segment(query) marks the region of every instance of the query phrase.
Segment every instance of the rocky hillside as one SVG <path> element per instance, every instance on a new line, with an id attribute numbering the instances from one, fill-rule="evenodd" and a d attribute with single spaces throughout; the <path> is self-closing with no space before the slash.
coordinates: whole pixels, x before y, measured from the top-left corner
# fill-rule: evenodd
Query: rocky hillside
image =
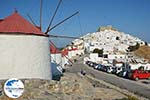
<path id="1" fill-rule="evenodd" d="M 126 94 L 119 91 L 120 90 L 115 89 L 108 85 L 106 85 L 98 81 L 88 77 L 78 74 L 66 73 L 62 78 L 60 82 L 55 81 L 37 80 L 23 80 L 23 81 L 25 85 L 25 91 L 22 97 L 21 97 L 17 100 L 130 100 L 124 98 L 129 98 L 129 96 L 125 95 Z M 2 87 L 4 83 L 5 82 L 1 82 L 0 87 L 1 92 L 0 96 L 0 100 L 12 100 L 4 95 Z M 130 96 L 131 100 L 139 100 L 134 97 Z M 142 100 L 142 98 L 139 99 Z M 128 94 L 130 94 L 129 92 Z M 123 98 L 125 99 L 122 99 Z"/>
<path id="2" fill-rule="evenodd" d="M 134 52 L 135 54 L 136 55 L 143 58 L 148 59 L 150 63 L 150 47 L 148 46 L 141 46 L 139 49 Z"/>

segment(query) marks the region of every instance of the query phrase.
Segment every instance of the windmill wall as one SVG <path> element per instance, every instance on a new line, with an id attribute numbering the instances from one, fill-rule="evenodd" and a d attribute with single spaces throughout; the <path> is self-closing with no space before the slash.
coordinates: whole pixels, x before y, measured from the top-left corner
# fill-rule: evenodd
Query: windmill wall
<path id="1" fill-rule="evenodd" d="M 43 79 L 51 79 L 51 74 L 50 61 L 49 42 L 48 37 L 43 36 L 27 35 L 2 35 L 1 33 L 0 38 L 0 79 L 18 78 L 21 79 L 27 78 L 30 79 L 34 78 Z"/>

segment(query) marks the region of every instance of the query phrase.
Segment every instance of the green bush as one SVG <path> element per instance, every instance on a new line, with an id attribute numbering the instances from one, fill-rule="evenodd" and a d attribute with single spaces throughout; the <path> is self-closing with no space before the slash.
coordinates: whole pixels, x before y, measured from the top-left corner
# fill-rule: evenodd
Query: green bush
<path id="1" fill-rule="evenodd" d="M 139 100 L 139 99 L 133 96 L 128 96 L 128 100 Z"/>
<path id="2" fill-rule="evenodd" d="M 138 49 L 139 49 L 140 45 L 138 42 L 135 46 L 129 46 L 128 48 L 130 52 L 134 51 Z"/>
<path id="3" fill-rule="evenodd" d="M 93 53 L 98 53 L 100 55 L 104 54 L 103 53 L 103 49 L 97 49 L 97 48 L 93 50 Z"/>
<path id="4" fill-rule="evenodd" d="M 145 45 L 148 46 L 148 44 L 149 43 L 145 42 Z"/>
<path id="5" fill-rule="evenodd" d="M 115 100 L 139 100 L 139 99 L 133 96 L 128 96 L 127 98 L 117 99 Z"/>

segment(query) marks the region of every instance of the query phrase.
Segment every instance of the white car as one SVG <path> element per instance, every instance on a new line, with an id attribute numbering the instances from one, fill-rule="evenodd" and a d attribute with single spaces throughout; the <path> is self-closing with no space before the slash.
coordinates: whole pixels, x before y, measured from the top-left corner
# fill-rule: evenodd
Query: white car
<path id="1" fill-rule="evenodd" d="M 116 70 L 116 74 L 119 74 L 122 70 L 123 72 L 123 68 L 121 67 L 117 67 Z"/>
<path id="2" fill-rule="evenodd" d="M 107 68 L 107 72 L 110 73 L 112 73 L 113 69 L 114 68 L 110 66 L 110 67 Z"/>

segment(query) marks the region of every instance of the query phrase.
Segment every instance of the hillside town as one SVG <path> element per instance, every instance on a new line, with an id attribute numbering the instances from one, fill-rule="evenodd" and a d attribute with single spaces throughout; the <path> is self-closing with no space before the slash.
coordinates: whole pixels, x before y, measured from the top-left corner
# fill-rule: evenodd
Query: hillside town
<path id="1" fill-rule="evenodd" d="M 143 38 L 139 38 L 136 32 L 135 36 L 131 33 L 122 32 L 119 28 L 109 24 L 105 26 L 99 23 L 99 27 L 93 26 L 96 30 L 92 32 L 87 32 L 83 34 L 78 37 L 75 37 L 72 31 L 77 29 L 68 28 L 71 32 L 73 36 L 57 35 L 50 33 L 53 29 L 67 21 L 73 17 L 77 16 L 80 20 L 79 11 L 77 11 L 71 15 L 65 18 L 59 22 L 53 25 L 53 21 L 62 2 L 62 0 L 58 0 L 57 6 L 48 23 L 47 22 L 48 11 L 41 8 L 46 8 L 48 6 L 43 6 L 43 0 L 39 0 L 39 10 L 39 16 L 35 13 L 31 13 L 37 16 L 38 24 L 34 22 L 31 14 L 27 14 L 28 20 L 24 14 L 24 10 L 18 10 L 15 8 L 11 13 L 4 15 L 9 12 L 4 10 L 2 16 L 3 15 L 0 19 L 0 88 L 0 100 L 150 100 L 150 42 Z M 57 38 L 66 39 L 71 39 L 71 42 L 60 48 L 57 46 L 53 40 L 53 38 L 56 38 L 60 45 L 66 43 L 61 43 Z M 27 0 L 25 1 L 19 1 L 15 4 L 24 4 Z M 79 24 L 75 27 L 80 26 L 80 30 L 82 34 L 82 30 L 81 23 L 79 20 Z M 52 4 L 47 0 L 45 0 L 47 4 Z M 29 1 L 32 2 L 34 6 L 36 1 Z M 4 4 L 12 5 L 7 3 L 3 2 Z M 42 14 L 42 11 L 47 14 Z M 33 7 L 31 6 L 31 12 Z M 6 7 L 2 7 L 1 9 Z M 9 10 L 10 8 L 6 9 Z"/>
<path id="2" fill-rule="evenodd" d="M 57 52 L 56 48 L 53 48 L 55 47 L 51 45 L 51 55 L 53 59 L 52 61 L 56 61 L 58 63 L 56 64 L 61 64 L 63 70 L 63 67 L 65 70 L 65 66 L 70 64 L 77 60 L 78 58 L 84 55 L 86 55 L 84 58 L 84 64 L 88 63 L 86 62 L 92 62 L 90 63 L 94 65 L 90 65 L 94 67 L 96 66 L 97 68 L 99 64 L 101 65 L 108 66 L 109 68 L 108 72 L 109 70 L 110 74 L 113 70 L 114 67 L 117 71 L 117 75 L 118 74 L 121 72 L 126 74 L 132 70 L 135 70 L 141 68 L 148 71 L 150 70 L 150 59 L 147 59 L 143 57 L 137 56 L 134 52 L 138 50 L 140 48 L 145 46 L 149 48 L 150 48 L 148 43 L 145 42 L 138 38 L 128 34 L 123 33 L 125 32 L 120 32 L 116 29 L 111 26 L 107 26 L 105 27 L 100 27 L 97 32 L 92 33 L 88 33 L 88 34 L 73 41 L 72 42 L 71 44 L 62 50 L 62 52 Z M 122 76 L 125 77 L 126 75 Z"/>
<path id="3" fill-rule="evenodd" d="M 115 59 L 118 63 L 121 67 L 120 63 L 128 63 L 131 65 L 131 69 L 138 69 L 138 67 L 143 66 L 145 70 L 150 70 L 150 68 L 149 59 L 142 58 L 137 56 L 132 52 L 130 52 L 129 47 L 133 46 L 137 46 L 135 45 L 139 44 L 139 46 L 143 46 L 147 45 L 145 44 L 146 42 L 136 37 L 130 35 L 123 32 L 120 32 L 115 29 L 112 28 L 112 26 L 105 26 L 107 27 L 102 27 L 97 31 L 99 32 L 89 33 L 79 39 L 74 40 L 74 41 L 62 51 L 62 55 L 72 59 L 76 56 L 78 55 L 89 54 L 87 55 L 89 56 L 84 58 L 84 62 L 88 61 L 92 61 L 96 63 L 107 64 L 112 63 Z M 97 52 L 92 52 L 97 49 L 102 51 L 101 55 Z M 70 62 L 66 62 L 65 64 L 69 63 Z M 149 47 L 149 43 L 147 46 Z M 64 64 L 61 65 L 64 66 Z M 65 62 L 64 60 L 63 63 Z M 64 57 L 63 59 L 65 59 Z M 115 64 L 117 65 L 117 63 Z M 53 54 L 52 55 L 53 57 Z"/>

